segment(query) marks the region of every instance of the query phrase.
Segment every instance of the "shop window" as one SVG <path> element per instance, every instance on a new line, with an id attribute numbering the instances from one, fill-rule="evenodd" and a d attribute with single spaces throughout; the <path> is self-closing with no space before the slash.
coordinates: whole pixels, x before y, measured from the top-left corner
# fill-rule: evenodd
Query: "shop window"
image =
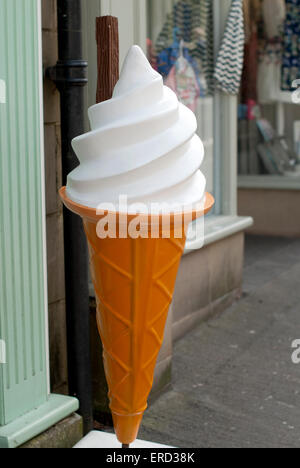
<path id="1" fill-rule="evenodd" d="M 287 178 L 300 176 L 300 107 L 295 104 L 294 91 L 300 77 L 300 0 L 244 0 L 245 30 L 246 34 L 244 67 L 240 97 L 239 114 L 239 157 L 238 162 L 240 175 L 275 175 Z"/>

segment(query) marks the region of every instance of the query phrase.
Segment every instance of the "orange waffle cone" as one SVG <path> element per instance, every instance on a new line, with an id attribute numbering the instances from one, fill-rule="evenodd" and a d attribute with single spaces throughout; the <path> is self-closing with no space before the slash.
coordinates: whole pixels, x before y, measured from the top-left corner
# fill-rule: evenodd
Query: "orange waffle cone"
<path id="1" fill-rule="evenodd" d="M 147 399 L 152 386 L 155 363 L 162 343 L 167 315 L 172 296 L 179 264 L 184 249 L 185 239 L 98 239 L 94 223 L 84 221 L 86 233 L 89 244 L 92 276 L 97 299 L 97 322 L 103 345 L 104 364 L 109 390 L 110 407 L 113 414 L 116 432 L 119 440 L 127 444 L 135 440 L 141 417 L 147 406 Z M 129 422 L 132 427 L 128 428 Z"/>
<path id="2" fill-rule="evenodd" d="M 163 341 L 164 332 L 169 306 L 172 300 L 177 273 L 186 240 L 184 233 L 177 239 L 175 226 L 171 227 L 170 238 L 112 238 L 100 239 L 97 235 L 97 222 L 101 217 L 96 215 L 96 211 L 79 205 L 68 199 L 63 188 L 60 194 L 66 206 L 74 212 L 82 216 L 89 246 L 91 270 L 97 301 L 97 322 L 103 345 L 104 366 L 109 389 L 109 398 L 116 435 L 122 444 L 130 444 L 136 439 L 143 414 L 147 406 L 147 399 L 152 386 L 156 360 Z M 204 213 L 211 208 L 213 201 L 209 195 Z"/>

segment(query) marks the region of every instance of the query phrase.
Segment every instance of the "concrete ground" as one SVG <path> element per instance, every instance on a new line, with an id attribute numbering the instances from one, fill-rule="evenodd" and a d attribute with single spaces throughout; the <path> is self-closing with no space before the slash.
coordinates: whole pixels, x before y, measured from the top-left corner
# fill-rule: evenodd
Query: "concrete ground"
<path id="1" fill-rule="evenodd" d="M 161 396 L 146 412 L 139 438 L 185 448 L 232 447 L 253 448 L 300 447 L 300 365 L 293 364 L 291 358 L 292 351 L 291 344 L 295 339 L 300 339 L 300 240 L 292 240 L 273 238 L 247 237 L 246 242 L 246 251 L 243 298 L 220 316 L 202 324 L 175 345 L 172 389 Z"/>

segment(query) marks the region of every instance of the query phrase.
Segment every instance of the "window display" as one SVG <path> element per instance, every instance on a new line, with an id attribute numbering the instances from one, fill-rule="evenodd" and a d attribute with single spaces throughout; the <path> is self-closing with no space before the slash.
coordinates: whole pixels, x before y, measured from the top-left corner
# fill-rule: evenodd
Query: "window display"
<path id="1" fill-rule="evenodd" d="M 283 135 L 285 124 L 285 103 L 292 103 L 293 81 L 300 77 L 300 63 L 298 50 L 300 42 L 300 0 L 244 0 L 245 37 L 245 58 L 240 97 L 239 120 L 239 173 L 243 175 L 253 175 L 266 174 L 290 176 L 300 176 L 300 162 L 299 157 L 294 150 L 296 146 L 293 142 L 293 134 Z M 295 121 L 299 119 L 297 106 L 293 106 L 292 113 Z"/>

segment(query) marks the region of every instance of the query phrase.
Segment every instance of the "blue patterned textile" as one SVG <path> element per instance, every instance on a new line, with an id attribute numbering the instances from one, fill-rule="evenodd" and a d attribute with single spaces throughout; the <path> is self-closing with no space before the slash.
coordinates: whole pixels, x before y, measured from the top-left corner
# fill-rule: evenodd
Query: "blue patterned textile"
<path id="1" fill-rule="evenodd" d="M 285 91 L 291 91 L 294 89 L 292 85 L 293 81 L 300 78 L 300 0 L 286 0 L 286 4 L 287 14 L 284 28 L 283 51 L 282 76 L 281 89 Z"/>

